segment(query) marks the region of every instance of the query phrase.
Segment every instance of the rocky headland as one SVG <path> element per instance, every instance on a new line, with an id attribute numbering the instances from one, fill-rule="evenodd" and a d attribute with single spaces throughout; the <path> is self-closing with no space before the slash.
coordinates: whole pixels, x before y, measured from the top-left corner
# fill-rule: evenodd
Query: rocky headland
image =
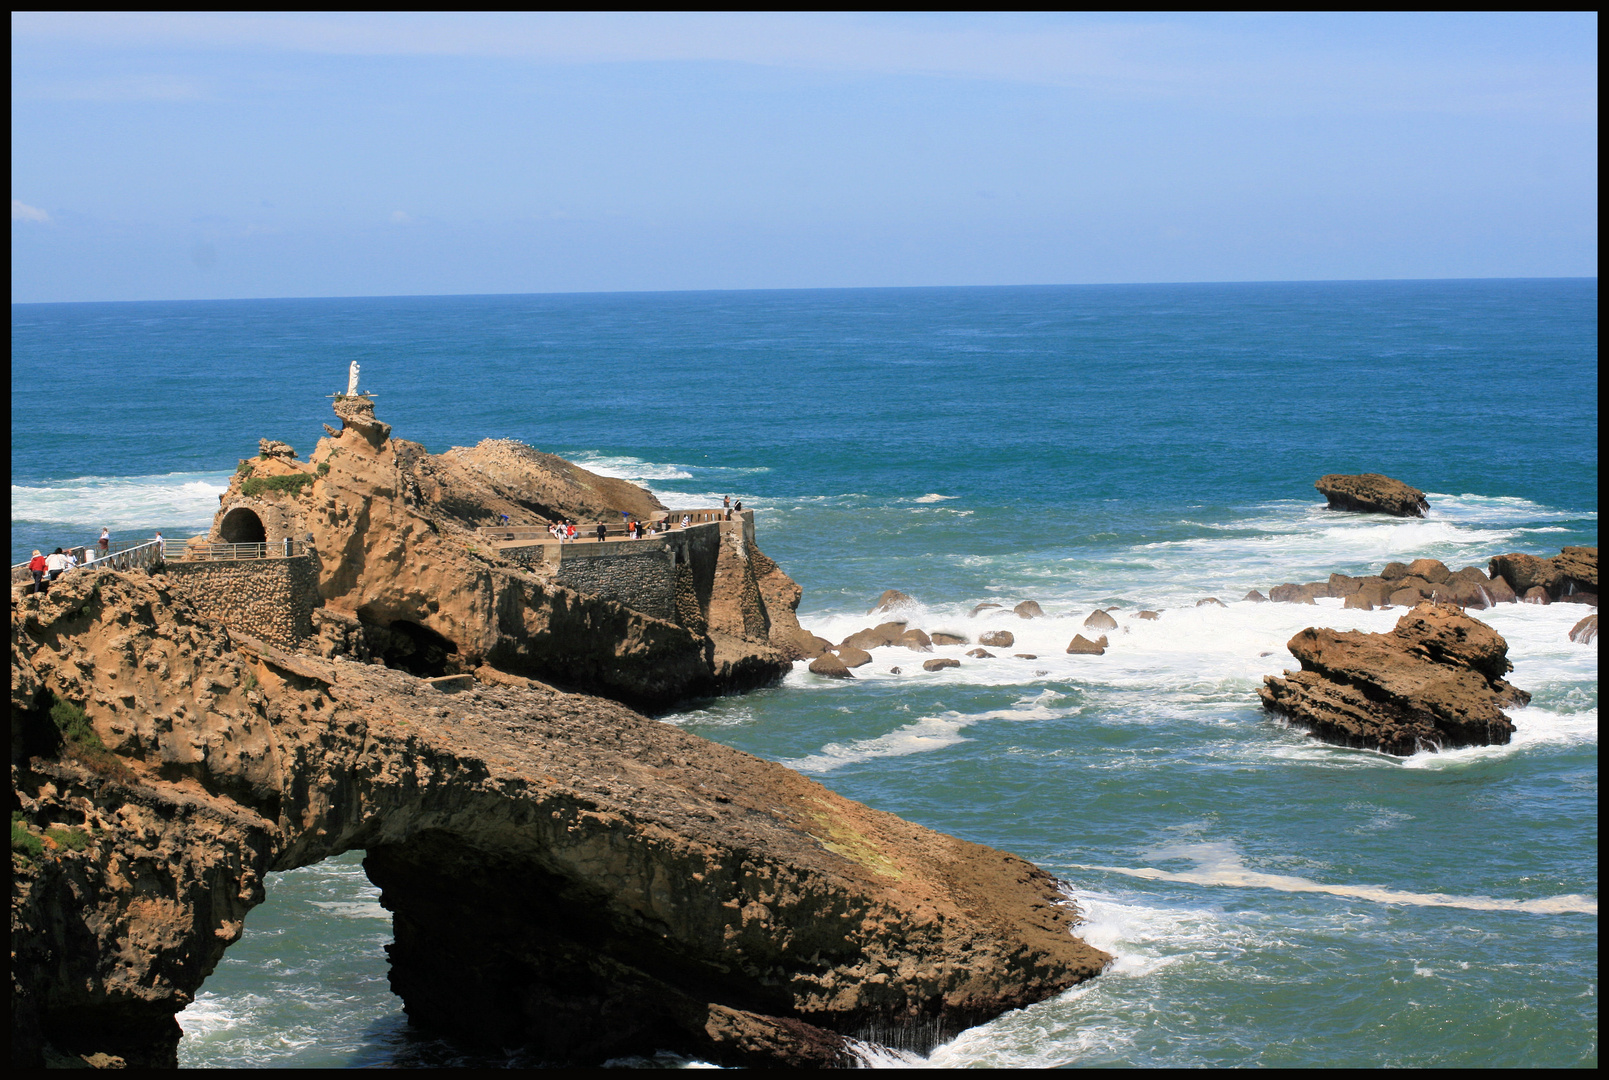
<path id="1" fill-rule="evenodd" d="M 264 894 L 266 876 L 358 848 L 394 922 L 390 978 L 413 1023 L 470 1040 L 530 1047 L 551 1063 L 594 1063 L 624 1053 L 678 1050 L 727 1065 L 852 1065 L 853 1038 L 918 1049 L 1094 976 L 1110 958 L 1072 935 L 1076 914 L 1061 883 L 1015 856 L 934 832 L 849 801 L 783 768 L 651 720 L 626 705 L 767 682 L 801 651 L 796 586 L 737 529 L 723 532 L 708 584 L 689 580 L 679 621 L 655 618 L 549 580 L 477 543 L 480 514 L 591 517 L 651 510 L 652 498 L 504 443 L 436 456 L 392 437 L 363 399 L 337 403 L 343 422 L 305 463 L 275 444 L 247 464 L 223 498 L 215 533 L 255 524 L 272 542 L 312 534 L 316 576 L 315 632 L 298 648 L 263 641 L 211 617 L 168 572 L 82 570 L 12 604 L 12 1059 L 15 1064 L 174 1066 L 180 1032 L 174 1015 L 189 1003 Z"/>

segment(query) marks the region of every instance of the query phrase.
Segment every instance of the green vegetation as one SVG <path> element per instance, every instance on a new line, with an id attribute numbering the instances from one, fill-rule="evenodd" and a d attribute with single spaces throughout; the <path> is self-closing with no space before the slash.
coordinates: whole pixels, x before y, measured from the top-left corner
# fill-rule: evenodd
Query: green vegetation
<path id="1" fill-rule="evenodd" d="M 317 465 L 317 475 L 322 477 L 328 474 L 331 468 L 330 462 L 327 460 Z"/>
<path id="2" fill-rule="evenodd" d="M 20 858 L 26 864 L 35 864 L 44 856 L 44 848 L 42 840 L 27 829 L 22 820 L 22 811 L 13 810 L 11 820 L 11 849 L 14 861 Z"/>
<path id="3" fill-rule="evenodd" d="M 252 459 L 241 459 L 237 468 L 237 475 L 248 475 L 253 471 L 254 463 Z"/>
<path id="4" fill-rule="evenodd" d="M 315 477 L 309 474 L 298 473 L 294 474 L 269 477 L 254 477 L 244 480 L 241 486 L 241 494 L 250 497 L 269 492 L 281 492 L 295 495 L 300 493 L 304 488 L 313 483 Z"/>
<path id="5" fill-rule="evenodd" d="M 105 746 L 82 709 L 58 696 L 50 711 L 50 717 L 63 739 L 63 755 L 95 771 L 118 779 L 131 779 L 132 774 L 124 762 Z"/>

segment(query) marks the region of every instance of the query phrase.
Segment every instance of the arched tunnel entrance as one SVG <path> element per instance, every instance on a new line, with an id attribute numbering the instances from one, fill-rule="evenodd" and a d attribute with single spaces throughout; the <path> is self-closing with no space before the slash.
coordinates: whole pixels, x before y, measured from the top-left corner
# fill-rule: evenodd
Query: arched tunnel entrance
<path id="1" fill-rule="evenodd" d="M 244 507 L 236 507 L 227 513 L 220 524 L 219 530 L 222 542 L 234 544 L 266 542 L 266 528 L 256 512 Z"/>
<path id="2" fill-rule="evenodd" d="M 362 869 L 363 850 L 353 850 L 306 867 L 267 874 L 265 901 L 248 913 L 241 938 L 230 946 L 191 1004 L 175 1017 L 184 1032 L 177 1049 L 181 1068 L 336 1068 L 450 1064 L 430 1059 L 432 1041 L 409 1030 L 402 1002 L 389 988 L 387 948 L 393 939 L 391 917 Z"/>

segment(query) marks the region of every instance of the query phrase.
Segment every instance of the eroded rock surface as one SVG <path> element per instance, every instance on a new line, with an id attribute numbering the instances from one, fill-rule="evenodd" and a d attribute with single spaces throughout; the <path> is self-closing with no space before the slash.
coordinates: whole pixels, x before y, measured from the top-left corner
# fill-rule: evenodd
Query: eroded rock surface
<path id="1" fill-rule="evenodd" d="M 1309 628 L 1292 637 L 1287 646 L 1301 663 L 1301 671 L 1266 677 L 1258 693 L 1265 707 L 1309 728 L 1319 738 L 1342 745 L 1405 755 L 1421 750 L 1508 744 L 1515 727 L 1501 709 L 1525 705 L 1531 696 L 1502 680 L 1512 666 L 1507 659 L 1507 643 L 1495 630 L 1452 607 L 1421 603 L 1399 620 L 1394 631 L 1382 634 Z"/>
<path id="2" fill-rule="evenodd" d="M 1019 859 L 864 808 L 782 767 L 703 740 L 602 698 L 571 694 L 482 665 L 471 688 L 450 695 L 406 671 L 281 651 L 210 626 L 156 577 L 86 570 L 12 607 L 12 792 L 27 829 L 68 828 L 86 842 L 13 862 L 12 1061 L 36 1067 L 50 1054 L 116 1056 L 132 1066 L 173 1066 L 179 1031 L 174 1022 L 264 894 L 264 876 L 359 847 L 396 923 L 391 980 L 415 1023 L 499 1045 L 531 1044 L 551 1063 L 592 1063 L 621 1054 L 674 1048 L 727 1064 L 833 1066 L 849 1063 L 844 1037 L 875 1031 L 916 1048 L 1091 977 L 1110 958 L 1070 935 L 1074 914 L 1053 878 Z M 45 712 L 57 698 L 81 706 L 102 747 L 63 739 Z"/>
<path id="3" fill-rule="evenodd" d="M 1328 474 L 1316 481 L 1315 486 L 1327 499 L 1329 508 L 1333 510 L 1382 513 L 1402 517 L 1422 517 L 1429 506 L 1423 492 L 1402 482 L 1380 474 L 1365 473 L 1356 475 Z"/>

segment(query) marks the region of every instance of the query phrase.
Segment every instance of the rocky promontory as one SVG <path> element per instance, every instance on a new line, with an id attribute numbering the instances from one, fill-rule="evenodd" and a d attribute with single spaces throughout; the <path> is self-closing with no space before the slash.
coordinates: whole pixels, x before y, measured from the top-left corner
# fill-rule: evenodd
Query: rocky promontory
<path id="1" fill-rule="evenodd" d="M 962 1029 L 1090 978 L 1110 958 L 1070 934 L 1075 914 L 1057 881 L 1019 858 L 910 824 L 847 800 L 783 767 L 698 738 L 605 699 L 569 693 L 483 665 L 468 677 L 433 682 L 401 670 L 279 649 L 212 624 L 158 575 L 88 570 L 62 579 L 47 595 L 22 597 L 12 608 L 12 1062 L 29 1068 L 51 1062 L 173 1066 L 180 1033 L 173 1015 L 189 1003 L 264 893 L 265 876 L 359 847 L 395 923 L 391 981 L 415 1024 L 490 1045 L 527 1045 L 551 1063 L 594 1063 L 621 1054 L 671 1048 L 726 1064 L 848 1065 L 854 1035 L 924 1049 Z"/>
<path id="2" fill-rule="evenodd" d="M 1496 631 L 1454 607 L 1426 602 L 1404 615 L 1389 634 L 1307 628 L 1289 640 L 1288 648 L 1301 664 L 1301 671 L 1266 677 L 1258 692 L 1264 706 L 1310 729 L 1320 740 L 1405 756 L 1421 750 L 1508 744 L 1515 727 L 1501 709 L 1526 705 L 1531 697 L 1502 679 L 1512 667 L 1507 658 L 1507 643 Z"/>

